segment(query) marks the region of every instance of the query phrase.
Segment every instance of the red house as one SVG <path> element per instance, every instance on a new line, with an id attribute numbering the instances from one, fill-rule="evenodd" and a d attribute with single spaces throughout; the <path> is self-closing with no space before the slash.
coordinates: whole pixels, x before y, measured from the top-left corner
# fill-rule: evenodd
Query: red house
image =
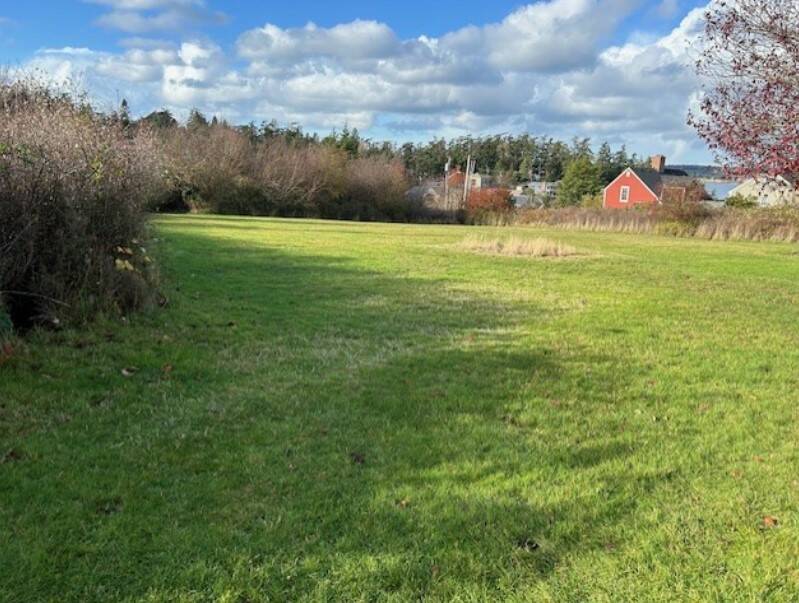
<path id="1" fill-rule="evenodd" d="M 627 168 L 603 190 L 603 208 L 620 209 L 632 207 L 639 205 L 651 205 L 662 203 L 664 199 L 684 201 L 688 198 L 694 188 L 699 187 L 701 198 L 709 198 L 701 185 L 684 171 L 666 168 L 666 158 L 660 154 L 651 158 L 651 169 L 639 169 Z"/>

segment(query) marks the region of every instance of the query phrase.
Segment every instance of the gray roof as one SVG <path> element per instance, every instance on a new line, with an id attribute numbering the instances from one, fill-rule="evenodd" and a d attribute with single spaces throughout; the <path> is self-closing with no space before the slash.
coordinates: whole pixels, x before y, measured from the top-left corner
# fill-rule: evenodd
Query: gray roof
<path id="1" fill-rule="evenodd" d="M 691 177 L 679 170 L 667 170 L 662 174 L 654 170 L 648 169 L 638 169 L 634 171 L 642 181 L 661 199 L 664 188 L 686 188 L 694 184 L 700 182 L 695 178 Z"/>
<path id="2" fill-rule="evenodd" d="M 635 173 L 659 198 L 661 194 L 663 186 L 663 180 L 660 173 L 654 170 L 646 169 L 633 170 Z"/>

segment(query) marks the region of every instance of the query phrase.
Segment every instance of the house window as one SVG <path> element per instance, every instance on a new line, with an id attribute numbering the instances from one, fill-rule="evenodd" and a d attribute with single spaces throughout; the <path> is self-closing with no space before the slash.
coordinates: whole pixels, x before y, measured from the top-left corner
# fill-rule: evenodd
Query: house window
<path id="1" fill-rule="evenodd" d="M 623 203 L 627 203 L 629 202 L 630 192 L 630 187 L 628 186 L 623 186 L 622 188 L 621 186 L 620 197 L 620 202 Z"/>

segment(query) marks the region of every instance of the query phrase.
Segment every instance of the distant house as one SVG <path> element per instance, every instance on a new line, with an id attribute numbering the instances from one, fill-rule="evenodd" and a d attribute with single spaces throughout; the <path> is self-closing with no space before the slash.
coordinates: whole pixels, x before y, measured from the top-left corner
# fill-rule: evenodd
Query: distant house
<path id="1" fill-rule="evenodd" d="M 775 178 L 752 178 L 741 183 L 729 192 L 729 196 L 739 196 L 753 200 L 763 207 L 768 207 L 799 203 L 799 177 L 779 176 Z"/>
<path id="2" fill-rule="evenodd" d="M 515 207 L 520 208 L 529 207 L 533 205 L 533 196 L 529 188 L 525 185 L 517 185 L 511 193 Z"/>
<path id="3" fill-rule="evenodd" d="M 484 175 L 478 172 L 474 172 L 470 177 L 470 181 L 469 186 L 470 190 L 480 190 L 484 188 L 492 188 L 494 184 L 493 178 L 487 175 Z"/>
<path id="4" fill-rule="evenodd" d="M 423 203 L 428 208 L 440 210 L 451 211 L 460 207 L 462 201 L 465 175 L 459 170 L 452 170 L 446 183 L 444 178 L 427 180 L 409 189 L 406 193 L 406 197 L 415 201 Z"/>
<path id="5" fill-rule="evenodd" d="M 550 200 L 556 198 L 560 187 L 560 181 L 553 182 L 539 181 L 534 181 L 529 184 L 529 188 L 534 196 L 540 198 Z"/>
<path id="6" fill-rule="evenodd" d="M 444 187 L 443 184 L 433 181 L 429 181 L 413 187 L 407 191 L 406 196 L 411 199 L 422 202 L 426 207 L 438 207 L 442 205 Z"/>
<path id="7" fill-rule="evenodd" d="M 552 182 L 533 181 L 523 184 L 517 185 L 512 192 L 516 207 L 538 207 L 548 204 L 556 198 L 560 186 L 560 182 Z"/>
<path id="8" fill-rule="evenodd" d="M 666 158 L 661 155 L 651 157 L 650 168 L 646 169 L 627 168 L 603 190 L 603 207 L 619 209 L 632 207 L 638 205 L 653 205 L 668 201 L 685 201 L 698 192 L 701 201 L 711 197 L 698 180 L 689 176 L 685 171 L 666 168 Z"/>

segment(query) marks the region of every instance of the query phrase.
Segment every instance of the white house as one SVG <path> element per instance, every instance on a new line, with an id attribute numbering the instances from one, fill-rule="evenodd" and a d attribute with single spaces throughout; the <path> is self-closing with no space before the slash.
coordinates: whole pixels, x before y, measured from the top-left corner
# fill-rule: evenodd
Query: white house
<path id="1" fill-rule="evenodd" d="M 779 176 L 775 178 L 760 177 L 747 179 L 729 192 L 728 197 L 739 196 L 756 201 L 760 206 L 767 207 L 799 203 L 799 191 L 797 187 L 797 178 Z"/>
<path id="2" fill-rule="evenodd" d="M 560 187 L 560 182 L 533 181 L 528 185 L 531 192 L 534 196 L 546 200 L 554 199 L 557 195 Z"/>

